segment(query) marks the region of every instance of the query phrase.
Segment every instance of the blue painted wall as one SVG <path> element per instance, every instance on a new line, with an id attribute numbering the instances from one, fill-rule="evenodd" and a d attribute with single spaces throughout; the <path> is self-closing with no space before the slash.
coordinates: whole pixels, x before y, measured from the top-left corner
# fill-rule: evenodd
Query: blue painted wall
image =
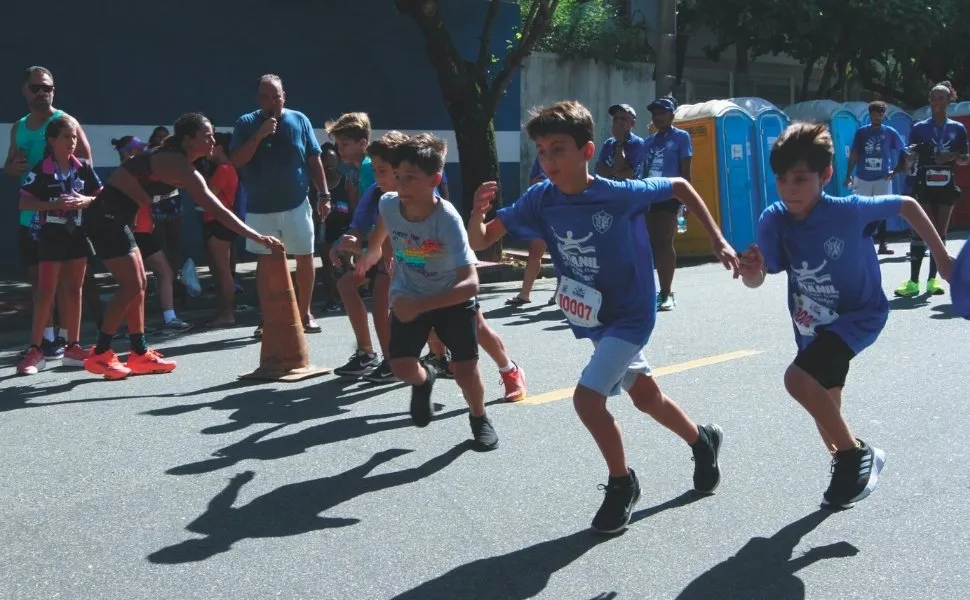
<path id="1" fill-rule="evenodd" d="M 305 112 L 319 131 L 325 121 L 347 111 L 368 111 L 376 131 L 390 129 L 450 131 L 452 127 L 432 68 L 428 65 L 423 38 L 412 20 L 397 13 L 390 0 L 296 2 L 279 0 L 271 4 L 218 0 L 205 2 L 174 0 L 164 3 L 126 3 L 114 11 L 76 10 L 76 2 L 51 0 L 44 4 L 47 14 L 70 14 L 70 27 L 62 34 L 47 34 L 64 26 L 57 20 L 26 26 L 37 19 L 34 5 L 21 2 L 9 3 L 0 52 L 4 58 L 0 71 L 0 123 L 12 123 L 27 111 L 20 89 L 23 69 L 38 63 L 54 71 L 56 87 L 55 105 L 76 116 L 89 132 L 98 168 L 105 177 L 118 162 L 107 140 L 125 133 L 142 134 L 156 124 L 170 124 L 182 113 L 199 110 L 207 114 L 218 129 L 229 129 L 240 114 L 255 109 L 256 80 L 267 71 L 282 76 L 291 108 Z M 515 79 L 499 106 L 495 130 L 515 143 L 499 143 L 502 177 L 507 190 L 518 193 L 519 82 Z M 474 57 L 487 3 L 483 0 L 438 0 L 453 39 L 465 56 Z M 0 272 L 10 277 L 20 270 L 14 234 L 16 222 L 16 182 L 3 176 L 0 199 Z M 494 52 L 500 56 L 520 17 L 517 3 L 503 3 L 492 34 Z M 447 171 L 455 200 L 461 197 L 457 149 L 452 148 Z M 199 258 L 201 242 L 186 229 L 186 252 Z M 8 126 L 1 133 L 0 149 L 6 151 Z"/>

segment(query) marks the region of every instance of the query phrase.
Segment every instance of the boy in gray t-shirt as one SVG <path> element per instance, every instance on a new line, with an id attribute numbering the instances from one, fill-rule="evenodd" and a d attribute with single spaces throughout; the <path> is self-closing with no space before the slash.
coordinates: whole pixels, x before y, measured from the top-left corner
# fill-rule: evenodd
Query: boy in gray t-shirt
<path id="1" fill-rule="evenodd" d="M 399 145 L 392 161 L 398 181 L 398 194 L 387 194 L 380 199 L 378 220 L 368 242 L 368 251 L 357 264 L 357 273 L 364 274 L 381 259 L 381 245 L 388 236 L 394 253 L 394 266 L 390 292 L 391 320 L 389 349 L 391 369 L 396 377 L 412 386 L 410 412 L 415 426 L 425 427 L 434 415 L 431 394 L 436 374 L 422 365 L 419 358 L 432 329 L 451 352 L 454 378 L 469 405 L 471 429 L 476 442 L 485 449 L 497 448 L 498 438 L 484 408 L 484 383 L 478 365 L 477 301 L 478 283 L 475 254 L 470 248 L 463 220 L 452 204 L 434 195 L 440 183 L 446 149 L 444 141 L 430 134 L 420 134 Z"/>

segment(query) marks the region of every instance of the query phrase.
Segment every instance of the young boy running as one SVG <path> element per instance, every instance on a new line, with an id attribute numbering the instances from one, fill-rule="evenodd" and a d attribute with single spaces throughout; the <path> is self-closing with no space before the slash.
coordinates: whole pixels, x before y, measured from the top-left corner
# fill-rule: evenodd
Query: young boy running
<path id="1" fill-rule="evenodd" d="M 325 129 L 334 141 L 341 160 L 347 168 L 348 181 L 351 185 L 350 196 L 350 201 L 355 204 L 362 198 L 362 193 L 375 183 L 375 173 L 372 165 L 372 161 L 367 152 L 372 132 L 370 118 L 366 113 L 360 112 L 342 114 L 336 120 L 325 123 Z"/>
<path id="2" fill-rule="evenodd" d="M 452 204 L 436 196 L 435 189 L 440 184 L 446 149 L 445 141 L 428 134 L 419 134 L 402 143 L 395 151 L 393 161 L 398 183 L 398 194 L 384 194 L 380 202 L 380 217 L 369 240 L 368 251 L 358 262 L 357 271 L 361 276 L 381 259 L 383 241 L 388 237 L 393 248 L 395 264 L 390 293 L 392 311 L 389 350 L 391 368 L 398 379 L 412 385 L 410 412 L 415 426 L 428 426 L 433 416 L 431 395 L 436 373 L 420 364 L 419 357 L 433 328 L 452 354 L 452 371 L 470 409 L 470 424 L 475 442 L 484 449 L 492 449 L 498 446 L 498 437 L 485 411 L 484 401 L 485 387 L 478 365 L 477 310 L 478 277 L 476 267 L 477 259 L 469 244 L 462 218 Z"/>
<path id="3" fill-rule="evenodd" d="M 499 210 L 492 222 L 483 223 L 497 190 L 496 182 L 486 182 L 475 193 L 475 207 L 468 228 L 472 248 L 484 249 L 508 233 L 524 239 L 545 239 L 560 278 L 556 297 L 576 337 L 589 339 L 595 348 L 573 395 L 575 409 L 599 447 L 610 471 L 604 501 L 591 523 L 594 531 L 616 534 L 628 525 L 633 508 L 640 496 L 640 485 L 633 469 L 629 469 L 619 426 L 606 407 L 606 398 L 627 390 L 635 406 L 681 437 L 693 449 L 695 490 L 711 494 L 721 481 L 718 457 L 723 435 L 718 425 L 697 426 L 658 386 L 643 353 L 655 323 L 657 310 L 652 255 L 643 217 L 652 204 L 675 197 L 684 202 L 710 235 L 715 256 L 728 268 L 737 268 L 737 258 L 695 190 L 683 178 L 615 181 L 589 175 L 587 164 L 594 157 L 593 119 L 586 107 L 571 100 L 534 111 L 526 126 L 530 138 L 535 142 L 542 168 L 549 179 L 531 186 L 512 206 Z"/>
<path id="4" fill-rule="evenodd" d="M 834 198 L 821 191 L 833 176 L 833 141 L 825 125 L 797 123 L 789 127 L 775 143 L 769 158 L 781 200 L 766 208 L 759 220 L 757 243 L 742 254 L 740 270 L 744 284 L 752 288 L 761 286 L 767 274 L 786 273 L 788 277 L 788 301 L 798 352 L 783 377 L 786 390 L 813 417 L 826 447 L 832 454 L 832 475 L 830 485 L 823 495 L 822 505 L 836 509 L 847 508 L 868 496 L 875 487 L 885 461 L 885 453 L 855 437 L 841 413 L 842 393 L 852 358 L 875 341 L 888 319 L 889 306 L 881 281 L 880 266 L 870 238 L 878 222 L 898 214 L 905 218 L 927 243 L 943 277 L 949 279 L 952 264 L 939 235 L 918 203 L 910 197 L 890 196 Z"/>

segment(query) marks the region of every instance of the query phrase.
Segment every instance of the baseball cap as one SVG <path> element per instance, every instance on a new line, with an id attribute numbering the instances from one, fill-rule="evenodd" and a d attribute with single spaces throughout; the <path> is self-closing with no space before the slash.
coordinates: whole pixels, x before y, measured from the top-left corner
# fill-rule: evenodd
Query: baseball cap
<path id="1" fill-rule="evenodd" d="M 635 119 L 637 119 L 637 115 L 633 107 L 628 104 L 615 104 L 609 107 L 608 113 L 612 117 L 618 110 L 622 110 L 626 112 L 631 115 Z"/>
<path id="2" fill-rule="evenodd" d="M 673 112 L 675 112 L 677 105 L 675 99 L 668 97 L 663 97 L 655 100 L 648 106 L 648 110 L 652 113 L 656 110 L 663 110 Z"/>

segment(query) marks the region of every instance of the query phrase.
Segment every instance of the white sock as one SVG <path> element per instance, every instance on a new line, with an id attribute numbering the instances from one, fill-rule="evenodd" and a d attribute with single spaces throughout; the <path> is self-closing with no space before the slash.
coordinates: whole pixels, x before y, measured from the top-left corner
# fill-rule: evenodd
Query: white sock
<path id="1" fill-rule="evenodd" d="M 53 342 L 55 338 L 55 333 L 53 327 L 47 327 L 44 331 L 43 337 L 48 341 Z"/>
<path id="2" fill-rule="evenodd" d="M 166 324 L 176 318 L 176 314 L 174 310 L 164 310 L 163 313 L 163 319 Z"/>
<path id="3" fill-rule="evenodd" d="M 499 369 L 500 373 L 507 373 L 514 370 L 516 367 L 514 363 L 513 362 L 509 362 L 509 364 L 504 367 L 500 367 Z"/>

